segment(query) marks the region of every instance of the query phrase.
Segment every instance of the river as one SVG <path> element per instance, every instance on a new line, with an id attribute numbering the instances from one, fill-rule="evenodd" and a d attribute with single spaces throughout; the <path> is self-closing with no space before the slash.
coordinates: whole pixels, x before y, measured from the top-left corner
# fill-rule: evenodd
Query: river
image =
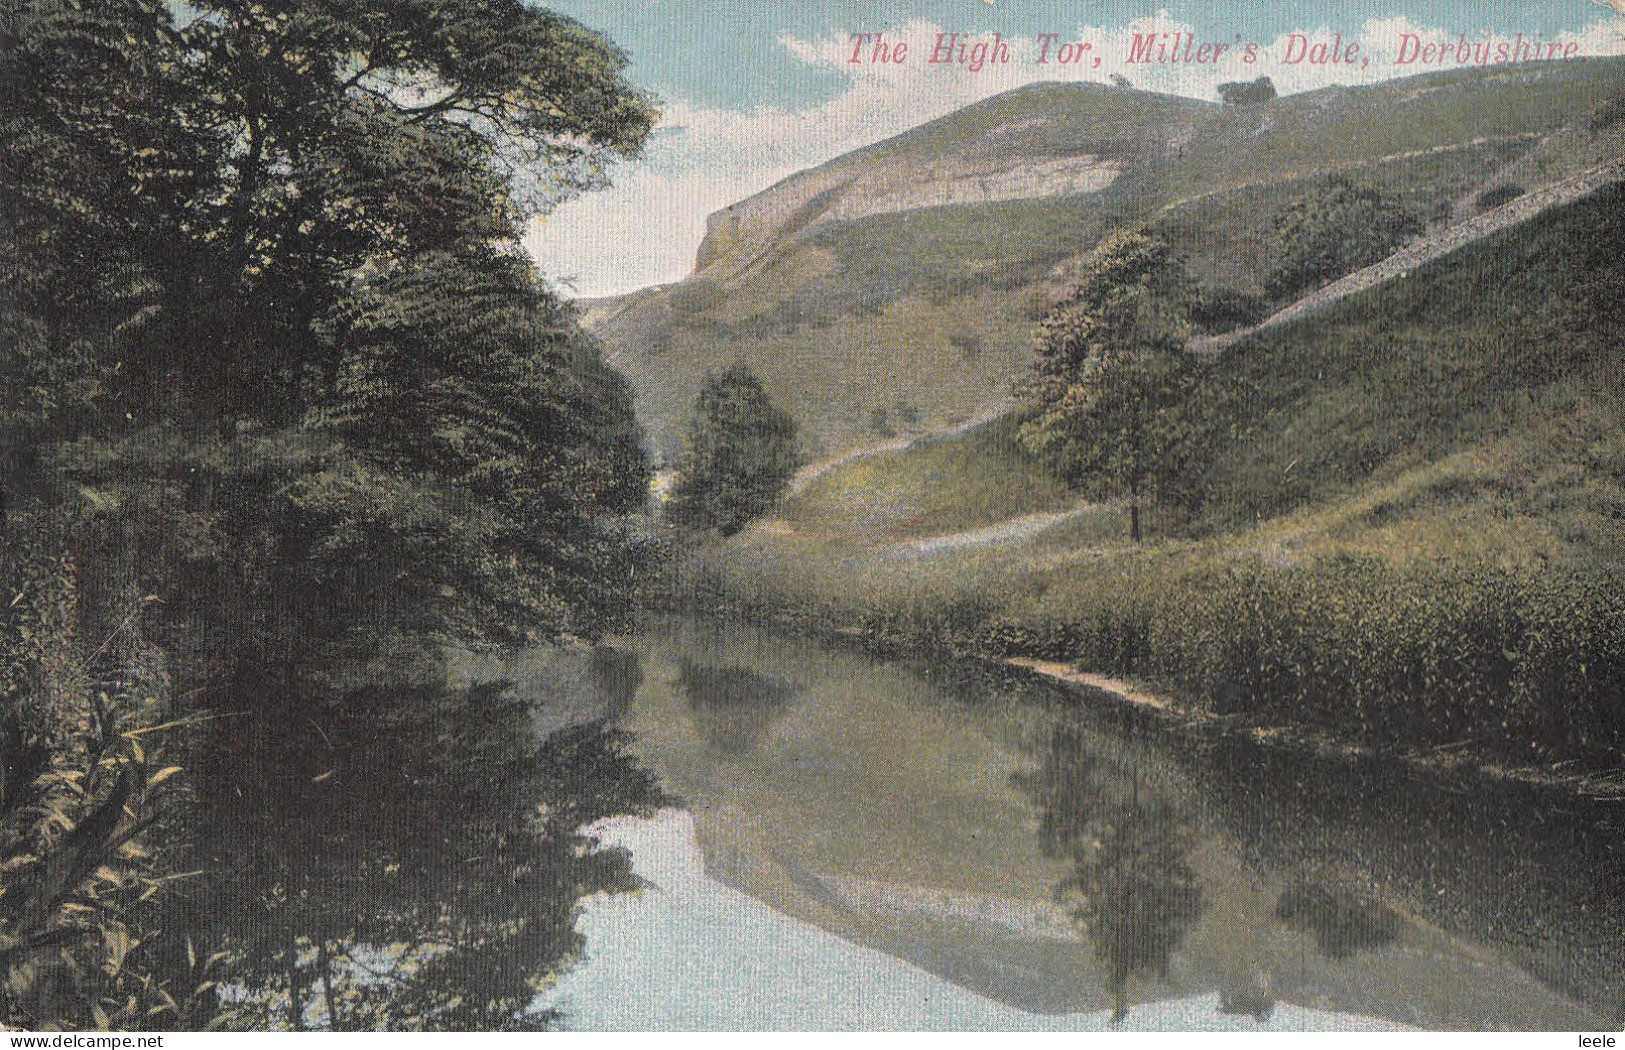
<path id="1" fill-rule="evenodd" d="M 1374 759 L 1336 763 L 1155 728 L 1136 714 L 1041 680 L 953 661 L 880 658 L 856 648 L 723 623 L 672 618 L 650 622 L 610 662 L 610 718 L 630 735 L 635 756 L 677 801 L 651 817 L 610 819 L 592 830 L 603 844 L 628 851 L 642 890 L 589 898 L 578 918 L 585 955 L 538 999 L 569 1027 L 596 1029 L 896 1029 L 1285 1028 L 1618 1029 L 1625 995 L 1620 805 L 1580 804 L 1485 781 L 1428 779 Z M 514 669 L 523 691 L 554 675 L 539 661 Z"/>

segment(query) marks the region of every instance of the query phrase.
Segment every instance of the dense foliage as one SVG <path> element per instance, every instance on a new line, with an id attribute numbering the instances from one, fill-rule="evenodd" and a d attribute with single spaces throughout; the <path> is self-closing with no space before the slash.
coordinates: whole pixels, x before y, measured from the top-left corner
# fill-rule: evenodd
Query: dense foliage
<path id="1" fill-rule="evenodd" d="M 1218 85 L 1217 89 L 1223 102 L 1228 105 L 1257 105 L 1272 101 L 1278 97 L 1277 90 L 1268 76 L 1262 76 L 1253 81 L 1228 82 Z"/>
<path id="2" fill-rule="evenodd" d="M 1278 261 L 1265 282 L 1266 291 L 1275 298 L 1289 297 L 1381 260 L 1423 230 L 1422 222 L 1400 203 L 1374 187 L 1357 185 L 1346 177 L 1337 174 L 1286 206 L 1274 219 L 1273 232 Z"/>
<path id="3" fill-rule="evenodd" d="M 1197 385 L 1199 366 L 1186 349 L 1190 315 L 1179 267 L 1165 242 L 1135 231 L 1111 235 L 1087 257 L 1071 290 L 1038 325 L 1034 391 L 1036 410 L 1021 432 L 1023 442 L 1072 482 L 1094 482 L 1130 495 L 1132 538 L 1141 539 L 1140 495 L 1168 495 L 1187 470 L 1192 435 L 1183 412 Z"/>
<path id="4" fill-rule="evenodd" d="M 528 218 L 565 195 L 601 184 L 608 161 L 637 152 L 654 119 L 648 101 L 623 79 L 624 55 L 576 22 L 514 0 L 210 0 L 178 6 L 159 0 L 23 0 L 0 15 L 0 181 L 0 508 L 8 616 L 0 656 L 6 692 L 0 842 L 45 875 L 5 881 L 0 946 L 11 974 L 0 1023 L 46 1027 L 136 1023 L 102 1001 L 125 1001 L 114 964 L 86 964 L 83 943 L 135 923 L 121 911 L 131 899 L 175 903 L 166 870 L 230 861 L 209 814 L 252 784 L 272 843 L 328 848 L 284 833 L 309 816 L 300 756 L 324 739 L 344 742 L 332 766 L 364 762 L 363 741 L 408 764 L 454 720 L 496 739 L 525 729 L 492 691 L 443 702 L 442 650 L 599 635 L 625 617 L 639 551 L 626 516 L 641 507 L 648 476 L 628 389 L 516 247 Z M 211 955 L 173 931 L 145 959 L 148 999 Z M 537 794 L 521 792 L 498 836 L 543 842 L 547 858 L 575 858 L 574 828 L 526 827 Z M 180 722 L 163 745 L 192 775 L 159 778 L 151 726 Z M 283 878 L 258 885 L 262 903 L 305 892 Z M 158 995 L 158 1024 L 201 1023 Z M 524 870 L 560 871 L 514 845 Z M 386 719 L 374 710 L 380 693 L 399 709 Z M 336 732 L 364 721 L 379 738 Z M 56 594 L 38 624 L 24 613 Z M 190 840 L 192 859 L 162 844 Z"/>
<path id="5" fill-rule="evenodd" d="M 773 404 L 760 382 L 745 364 L 738 364 L 707 378 L 697 399 L 687 445 L 670 501 L 669 516 L 674 523 L 714 530 L 725 536 L 735 534 L 751 519 L 768 510 L 784 491 L 800 463 L 794 419 Z"/>

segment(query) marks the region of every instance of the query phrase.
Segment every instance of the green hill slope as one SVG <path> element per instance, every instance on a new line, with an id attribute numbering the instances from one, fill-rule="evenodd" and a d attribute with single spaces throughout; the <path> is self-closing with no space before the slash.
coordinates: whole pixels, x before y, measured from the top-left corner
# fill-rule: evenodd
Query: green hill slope
<path id="1" fill-rule="evenodd" d="M 1165 685 L 1195 707 L 1270 722 L 1309 722 L 1380 740 L 1433 745 L 1465 741 L 1504 760 L 1573 755 L 1604 768 L 1625 758 L 1625 341 L 1625 184 L 1615 184 L 1577 203 L 1555 209 L 1312 316 L 1244 340 L 1210 363 L 1200 402 L 1210 447 L 1200 508 L 1155 520 L 1145 546 L 1130 545 L 1122 506 L 1089 507 L 1036 533 L 1009 533 L 978 544 L 923 539 L 932 508 L 981 507 L 990 519 L 1055 507 L 1055 491 L 1018 480 L 1029 472 L 1004 420 L 960 437 L 835 467 L 785 504 L 783 523 L 704 553 L 676 586 L 710 602 L 936 644 L 1064 660 Z M 951 523 L 962 530 L 980 522 L 974 511 Z"/>
<path id="2" fill-rule="evenodd" d="M 1058 290 L 1062 268 L 1112 229 L 1152 222 L 1189 257 L 1192 273 L 1215 285 L 1255 291 L 1261 282 L 1268 217 L 1307 180 L 1338 169 L 1385 188 L 1434 221 L 1446 221 L 1511 172 L 1526 189 L 1565 176 L 1578 153 L 1567 139 L 1610 99 L 1625 96 L 1625 61 L 1605 60 L 1577 64 L 1435 74 L 1368 87 L 1331 89 L 1289 96 L 1264 106 L 1236 107 L 1094 85 L 1038 85 L 1002 95 L 791 178 L 713 217 L 693 275 L 679 284 L 593 304 L 587 319 L 639 392 L 640 411 L 659 449 L 673 453 L 702 374 L 743 358 L 799 420 L 813 456 L 876 442 L 887 427 L 925 430 L 971 416 L 1003 396 L 1026 362 L 1031 325 Z"/>

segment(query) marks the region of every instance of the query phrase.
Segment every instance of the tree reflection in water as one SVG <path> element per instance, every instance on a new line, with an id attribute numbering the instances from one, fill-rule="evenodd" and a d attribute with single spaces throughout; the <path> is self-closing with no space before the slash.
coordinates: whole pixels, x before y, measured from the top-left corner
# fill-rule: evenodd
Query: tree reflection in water
<path id="1" fill-rule="evenodd" d="M 1127 785 L 1109 783 L 1103 760 L 1089 749 L 1077 727 L 1059 726 L 1052 731 L 1048 749 L 1037 771 L 1017 778 L 1038 809 L 1041 841 L 1047 854 L 1073 858 L 1073 872 L 1057 886 L 1058 896 L 1078 900 L 1070 913 L 1086 933 L 1105 970 L 1114 1001 L 1113 1024 L 1128 1016 L 1128 980 L 1135 975 L 1167 976 L 1171 956 L 1204 910 L 1203 892 L 1188 858 L 1196 842 L 1188 822 L 1168 803 L 1141 800 L 1137 773 L 1129 772 Z"/>
<path id="2" fill-rule="evenodd" d="M 621 734 L 598 723 L 566 728 L 539 742 L 531 726 L 531 708 L 500 684 L 465 689 L 423 688 L 349 692 L 330 703 L 305 701 L 298 721 L 273 703 L 205 742 L 197 865 L 206 872 L 189 898 L 188 926 L 200 932 L 193 950 L 226 952 L 231 976 L 220 995 L 243 1028 L 494 1030 L 545 1027 L 551 1018 L 526 1012 L 539 987 L 583 947 L 573 924 L 578 900 L 598 890 L 632 887 L 625 853 L 596 851 L 578 829 L 607 815 L 646 811 L 660 801 L 658 787 L 626 755 Z"/>
<path id="3" fill-rule="evenodd" d="M 1395 941 L 1401 932 L 1401 920 L 1395 913 L 1360 895 L 1341 888 L 1307 883 L 1301 883 L 1283 890 L 1274 916 L 1289 927 L 1310 934 L 1322 955 L 1331 960 L 1343 960 L 1361 951 L 1374 951 Z"/>
<path id="4" fill-rule="evenodd" d="M 588 663 L 589 680 L 595 693 L 603 698 L 607 721 L 612 724 L 617 723 L 631 712 L 638 690 L 645 679 L 640 657 L 634 652 L 602 644 L 592 650 Z"/>
<path id="5" fill-rule="evenodd" d="M 1071 914 L 1085 927 L 1095 952 L 1105 966 L 1114 1001 L 1114 1024 L 1127 1015 L 1127 982 L 1134 974 L 1168 975 L 1169 959 L 1203 910 L 1203 893 L 1187 858 L 1194 844 L 1190 830 L 1167 805 L 1131 803 L 1116 810 L 1101 823 L 1092 846 L 1076 851 L 1074 873 L 1061 885 L 1082 895 L 1082 903 Z"/>
<path id="6" fill-rule="evenodd" d="M 688 701 L 695 728 L 718 753 L 738 759 L 755 749 L 772 725 L 785 711 L 802 689 L 799 685 L 763 675 L 745 667 L 702 664 L 685 657 L 679 666 L 679 684 Z"/>
<path id="7" fill-rule="evenodd" d="M 1102 790 L 1099 781 L 1100 759 L 1086 748 L 1081 731 L 1076 726 L 1060 725 L 1052 729 L 1048 746 L 1036 771 L 1015 776 L 1016 785 L 1033 801 L 1038 814 L 1040 844 L 1046 856 L 1056 857 L 1070 855 L 1077 844 L 1086 838 L 1090 815 L 1096 811 Z"/>

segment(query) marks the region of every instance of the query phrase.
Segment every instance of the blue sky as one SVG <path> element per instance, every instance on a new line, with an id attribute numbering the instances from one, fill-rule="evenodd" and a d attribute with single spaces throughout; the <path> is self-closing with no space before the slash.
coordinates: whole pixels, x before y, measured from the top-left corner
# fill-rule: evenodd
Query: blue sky
<path id="1" fill-rule="evenodd" d="M 1381 59 L 1364 68 L 1280 67 L 1278 44 L 1294 32 L 1360 39 L 1368 55 L 1392 57 L 1401 33 L 1502 38 L 1518 34 L 1579 42 L 1582 54 L 1625 53 L 1625 17 L 1601 0 L 1533 0 L 1520 4 L 1442 2 L 1436 0 L 1354 3 L 1218 2 L 1110 3 L 1093 0 L 819 0 L 551 0 L 546 5 L 603 32 L 631 55 L 630 78 L 659 97 L 665 116 L 643 159 L 619 166 L 613 187 L 566 204 L 534 227 L 526 243 L 545 271 L 586 297 L 678 280 L 689 271 L 708 214 L 791 174 L 978 100 L 1041 79 L 1105 80 L 1113 72 L 1129 74 L 1138 87 L 1213 99 L 1216 83 L 1268 73 L 1284 93 L 1337 83 L 1367 82 L 1410 72 Z M 1132 31 L 1188 32 L 1200 39 L 1259 41 L 1266 60 L 1249 68 L 1229 61 L 1207 68 L 1124 66 L 1119 61 Z M 1017 50 L 1011 65 L 974 74 L 961 67 L 931 67 L 917 60 L 939 33 L 1002 34 Z M 1092 43 L 1103 65 L 1058 73 L 1030 62 L 1035 39 L 1045 33 Z M 879 32 L 912 42 L 916 60 L 901 67 L 851 66 L 850 33 Z"/>

